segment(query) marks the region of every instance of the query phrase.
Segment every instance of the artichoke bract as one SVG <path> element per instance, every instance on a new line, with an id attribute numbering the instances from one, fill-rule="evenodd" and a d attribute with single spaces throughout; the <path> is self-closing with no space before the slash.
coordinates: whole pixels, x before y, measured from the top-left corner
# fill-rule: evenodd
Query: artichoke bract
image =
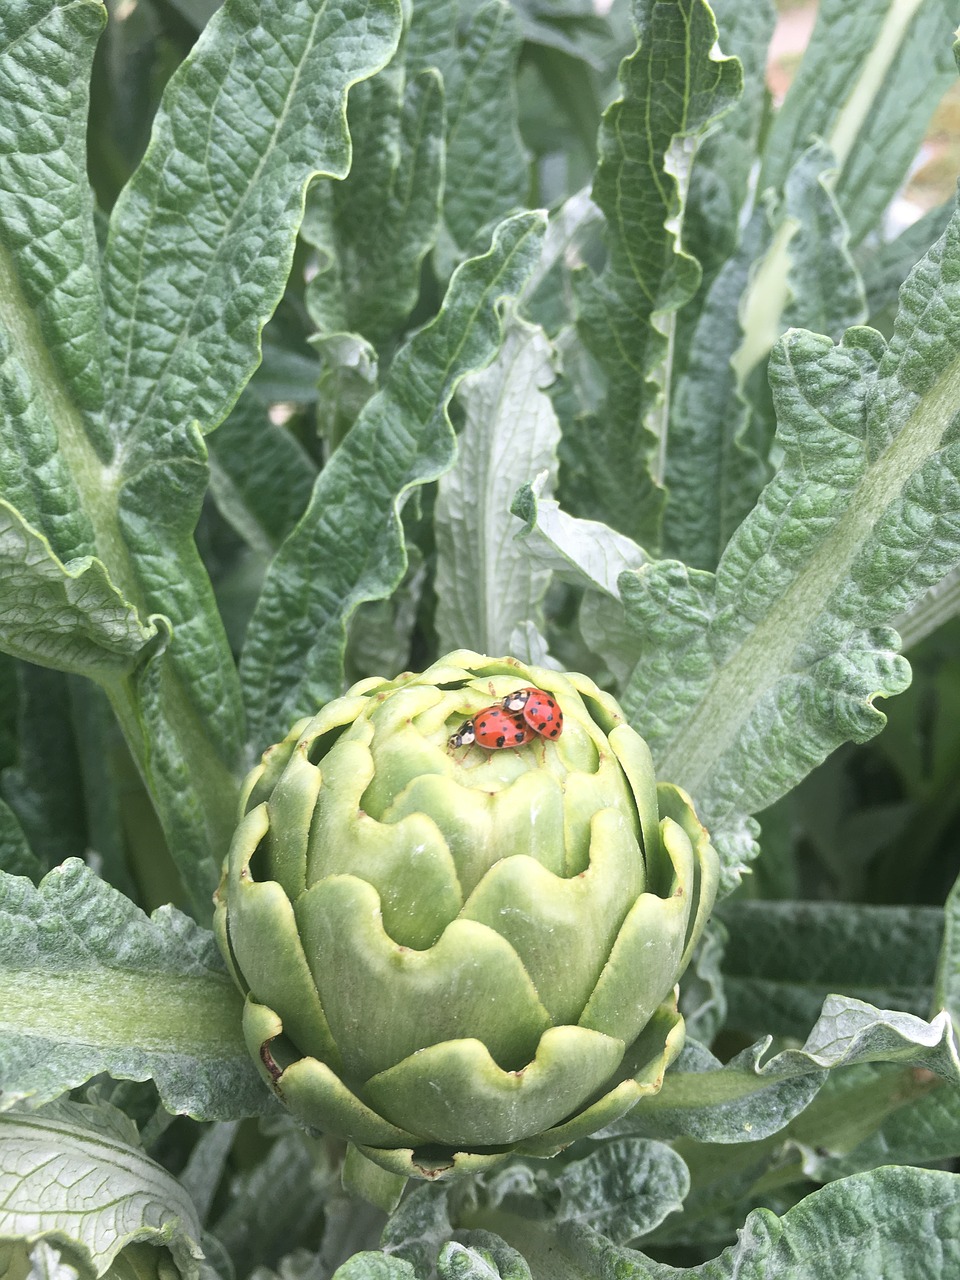
<path id="1" fill-rule="evenodd" d="M 217 895 L 217 935 L 236 980 L 245 994 L 244 1033 L 254 1061 L 280 1100 L 306 1124 L 349 1140 L 353 1150 L 392 1175 L 434 1177 L 471 1172 L 516 1153 L 543 1157 L 613 1121 L 658 1087 L 684 1036 L 674 990 L 713 904 L 718 880 L 717 857 L 684 792 L 655 780 L 649 750 L 610 697 L 587 678 L 458 650 L 420 674 L 362 681 L 269 749 L 244 786 L 242 814 Z M 455 748 L 449 741 L 464 721 L 520 687 L 533 686 L 554 695 L 565 724 L 556 742 L 540 737 L 516 749 Z"/>

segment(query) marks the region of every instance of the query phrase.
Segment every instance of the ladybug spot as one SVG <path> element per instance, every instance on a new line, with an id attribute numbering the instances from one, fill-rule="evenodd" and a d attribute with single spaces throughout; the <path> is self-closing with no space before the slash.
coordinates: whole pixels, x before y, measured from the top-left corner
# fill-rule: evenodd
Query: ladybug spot
<path id="1" fill-rule="evenodd" d="M 496 740 L 497 747 L 502 748 L 505 744 L 506 739 L 504 735 L 499 735 Z"/>

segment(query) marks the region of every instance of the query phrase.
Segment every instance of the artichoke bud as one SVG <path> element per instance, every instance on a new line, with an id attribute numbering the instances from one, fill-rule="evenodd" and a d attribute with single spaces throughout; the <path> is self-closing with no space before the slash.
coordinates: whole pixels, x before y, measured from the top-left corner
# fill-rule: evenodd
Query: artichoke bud
<path id="1" fill-rule="evenodd" d="M 674 990 L 714 902 L 718 859 L 684 792 L 655 780 L 649 750 L 610 697 L 587 678 L 457 650 L 421 674 L 362 681 L 269 749 L 244 786 L 241 817 L 217 892 L 216 935 L 245 1000 L 244 1032 L 253 1060 L 280 1100 L 306 1124 L 350 1141 L 352 1152 L 395 1176 L 445 1177 L 478 1170 L 511 1155 L 545 1156 L 610 1123 L 658 1088 L 684 1037 Z M 551 694 L 562 714 L 563 735 L 501 750 L 452 743 L 464 722 L 509 697 L 521 685 Z"/>

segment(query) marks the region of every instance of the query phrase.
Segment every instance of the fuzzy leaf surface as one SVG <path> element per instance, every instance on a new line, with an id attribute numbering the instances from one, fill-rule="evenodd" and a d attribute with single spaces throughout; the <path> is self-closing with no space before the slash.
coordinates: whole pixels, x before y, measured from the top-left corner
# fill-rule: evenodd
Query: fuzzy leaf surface
<path id="1" fill-rule="evenodd" d="M 353 0 L 333 10 L 321 0 L 235 0 L 215 17 L 167 86 L 147 154 L 113 209 L 101 277 L 84 153 L 91 59 L 105 9 L 91 0 L 17 0 L 0 18 L 0 100 L 11 126 L 0 140 L 0 186 L 11 195 L 0 218 L 0 408 L 0 479 L 5 495 L 64 562 L 95 553 L 121 596 L 144 618 L 155 612 L 171 619 L 174 638 L 164 653 L 111 687 L 111 700 L 145 779 L 198 916 L 205 913 L 233 821 L 243 730 L 243 707 L 235 665 L 193 535 L 209 473 L 201 433 L 218 425 L 259 360 L 259 332 L 279 299 L 289 270 L 306 184 L 315 172 L 345 173 L 349 158 L 344 108 L 348 87 L 386 62 L 399 36 L 399 10 L 391 0 Z"/>
<path id="2" fill-rule="evenodd" d="M 319 250 L 319 271 L 308 285 L 306 301 L 313 320 L 326 332 L 357 332 L 377 345 L 398 330 L 415 305 L 419 292 L 422 261 L 436 241 L 440 222 L 444 172 L 444 87 L 436 71 L 428 69 L 406 81 L 401 61 L 396 61 L 379 75 L 355 88 L 350 97 L 349 122 L 353 147 L 352 169 L 344 181 L 318 183 L 311 191 L 304 227 L 305 238 Z"/>
<path id="3" fill-rule="evenodd" d="M 461 6 L 448 0 L 418 0 L 404 51 L 409 76 L 431 67 L 441 71 L 446 108 L 445 171 L 442 233 L 437 255 L 439 274 L 444 277 L 471 248 L 476 252 L 475 237 L 525 204 L 528 186 L 527 161 L 519 131 L 516 89 L 516 66 L 521 44 L 520 23 L 514 8 L 502 0 Z"/>
<path id="4" fill-rule="evenodd" d="M 646 1234 L 655 1228 L 670 1213 L 679 1210 L 689 1189 L 689 1176 L 682 1158 L 667 1145 L 657 1142 L 625 1138 L 606 1143 L 583 1159 L 569 1163 L 556 1181 L 561 1197 L 556 1220 L 585 1223 L 621 1244 Z"/>
<path id="5" fill-rule="evenodd" d="M 134 609 L 113 586 L 103 562 L 87 555 L 62 563 L 43 534 L 29 525 L 16 510 L 0 499 L 0 579 L 3 583 L 0 616 L 0 644 L 6 653 L 31 662 L 90 677 L 105 683 L 131 672 L 149 643 L 158 635 L 157 625 L 151 621 L 144 625 Z"/>
<path id="6" fill-rule="evenodd" d="M 959 1174 L 896 1167 L 875 1170 L 819 1189 L 779 1217 L 765 1208 L 752 1211 L 738 1234 L 738 1241 L 715 1259 L 692 1268 L 674 1267 L 652 1260 L 641 1253 L 612 1244 L 586 1227 L 565 1228 L 563 1243 L 574 1276 L 617 1276 L 619 1280 L 756 1280 L 831 1280 L 839 1274 L 850 1280 L 872 1280 L 881 1275 L 894 1275 L 903 1280 L 948 1280 L 960 1263 L 960 1210 L 958 1206 Z"/>
<path id="7" fill-rule="evenodd" d="M 440 653 L 466 646 L 490 654 L 512 653 L 524 661 L 534 660 L 513 647 L 514 631 L 529 622 L 542 625 L 541 602 L 550 580 L 550 571 L 532 561 L 523 544 L 515 541 L 516 523 L 509 510 L 517 488 L 545 472 L 555 480 L 560 429 L 546 389 L 555 377 L 551 347 L 542 329 L 515 321 L 508 331 L 498 357 L 485 371 L 464 380 L 457 397 L 466 417 L 458 438 L 457 462 L 440 480 L 435 511 L 437 562 L 435 585 L 437 596 L 436 626 Z"/>
<path id="8" fill-rule="evenodd" d="M 135 1145 L 89 1125 L 88 1106 L 62 1101 L 50 1108 L 35 1112 L 7 1111 L 0 1119 L 0 1239 L 16 1239 L 32 1245 L 39 1241 L 66 1248 L 84 1280 L 102 1275 L 126 1246 L 143 1240 L 170 1249 L 179 1274 L 186 1280 L 199 1276 L 200 1227 L 194 1207 L 176 1179 Z"/>
<path id="9" fill-rule="evenodd" d="M 37 889 L 24 877 L 0 876 L 0 980 L 3 1035 L 0 1070 L 5 1107 L 24 1099 L 37 1106 L 105 1071 L 119 1079 L 154 1079 L 167 1110 L 209 1119 L 230 1118 L 262 1112 L 271 1102 L 247 1055 L 240 1028 L 242 1000 L 226 972 L 211 935 L 172 907 L 162 907 L 149 918 L 124 896 L 101 881 L 80 861 L 72 858 L 48 874 Z"/>

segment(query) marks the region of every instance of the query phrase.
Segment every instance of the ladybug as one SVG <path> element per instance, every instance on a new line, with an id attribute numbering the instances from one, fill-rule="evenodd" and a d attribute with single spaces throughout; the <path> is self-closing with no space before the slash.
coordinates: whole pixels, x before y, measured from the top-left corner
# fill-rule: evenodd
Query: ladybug
<path id="1" fill-rule="evenodd" d="M 501 705 L 506 712 L 520 717 L 530 729 L 541 736 L 554 741 L 560 736 L 563 726 L 563 714 L 553 696 L 535 687 L 527 687 L 515 691 L 503 699 Z"/>
<path id="2" fill-rule="evenodd" d="M 534 729 L 524 721 L 521 716 L 509 713 L 501 705 L 493 705 L 479 712 L 471 719 L 466 721 L 448 741 L 451 748 L 476 744 L 488 750 L 494 750 L 518 747 L 531 741 L 535 735 Z"/>

